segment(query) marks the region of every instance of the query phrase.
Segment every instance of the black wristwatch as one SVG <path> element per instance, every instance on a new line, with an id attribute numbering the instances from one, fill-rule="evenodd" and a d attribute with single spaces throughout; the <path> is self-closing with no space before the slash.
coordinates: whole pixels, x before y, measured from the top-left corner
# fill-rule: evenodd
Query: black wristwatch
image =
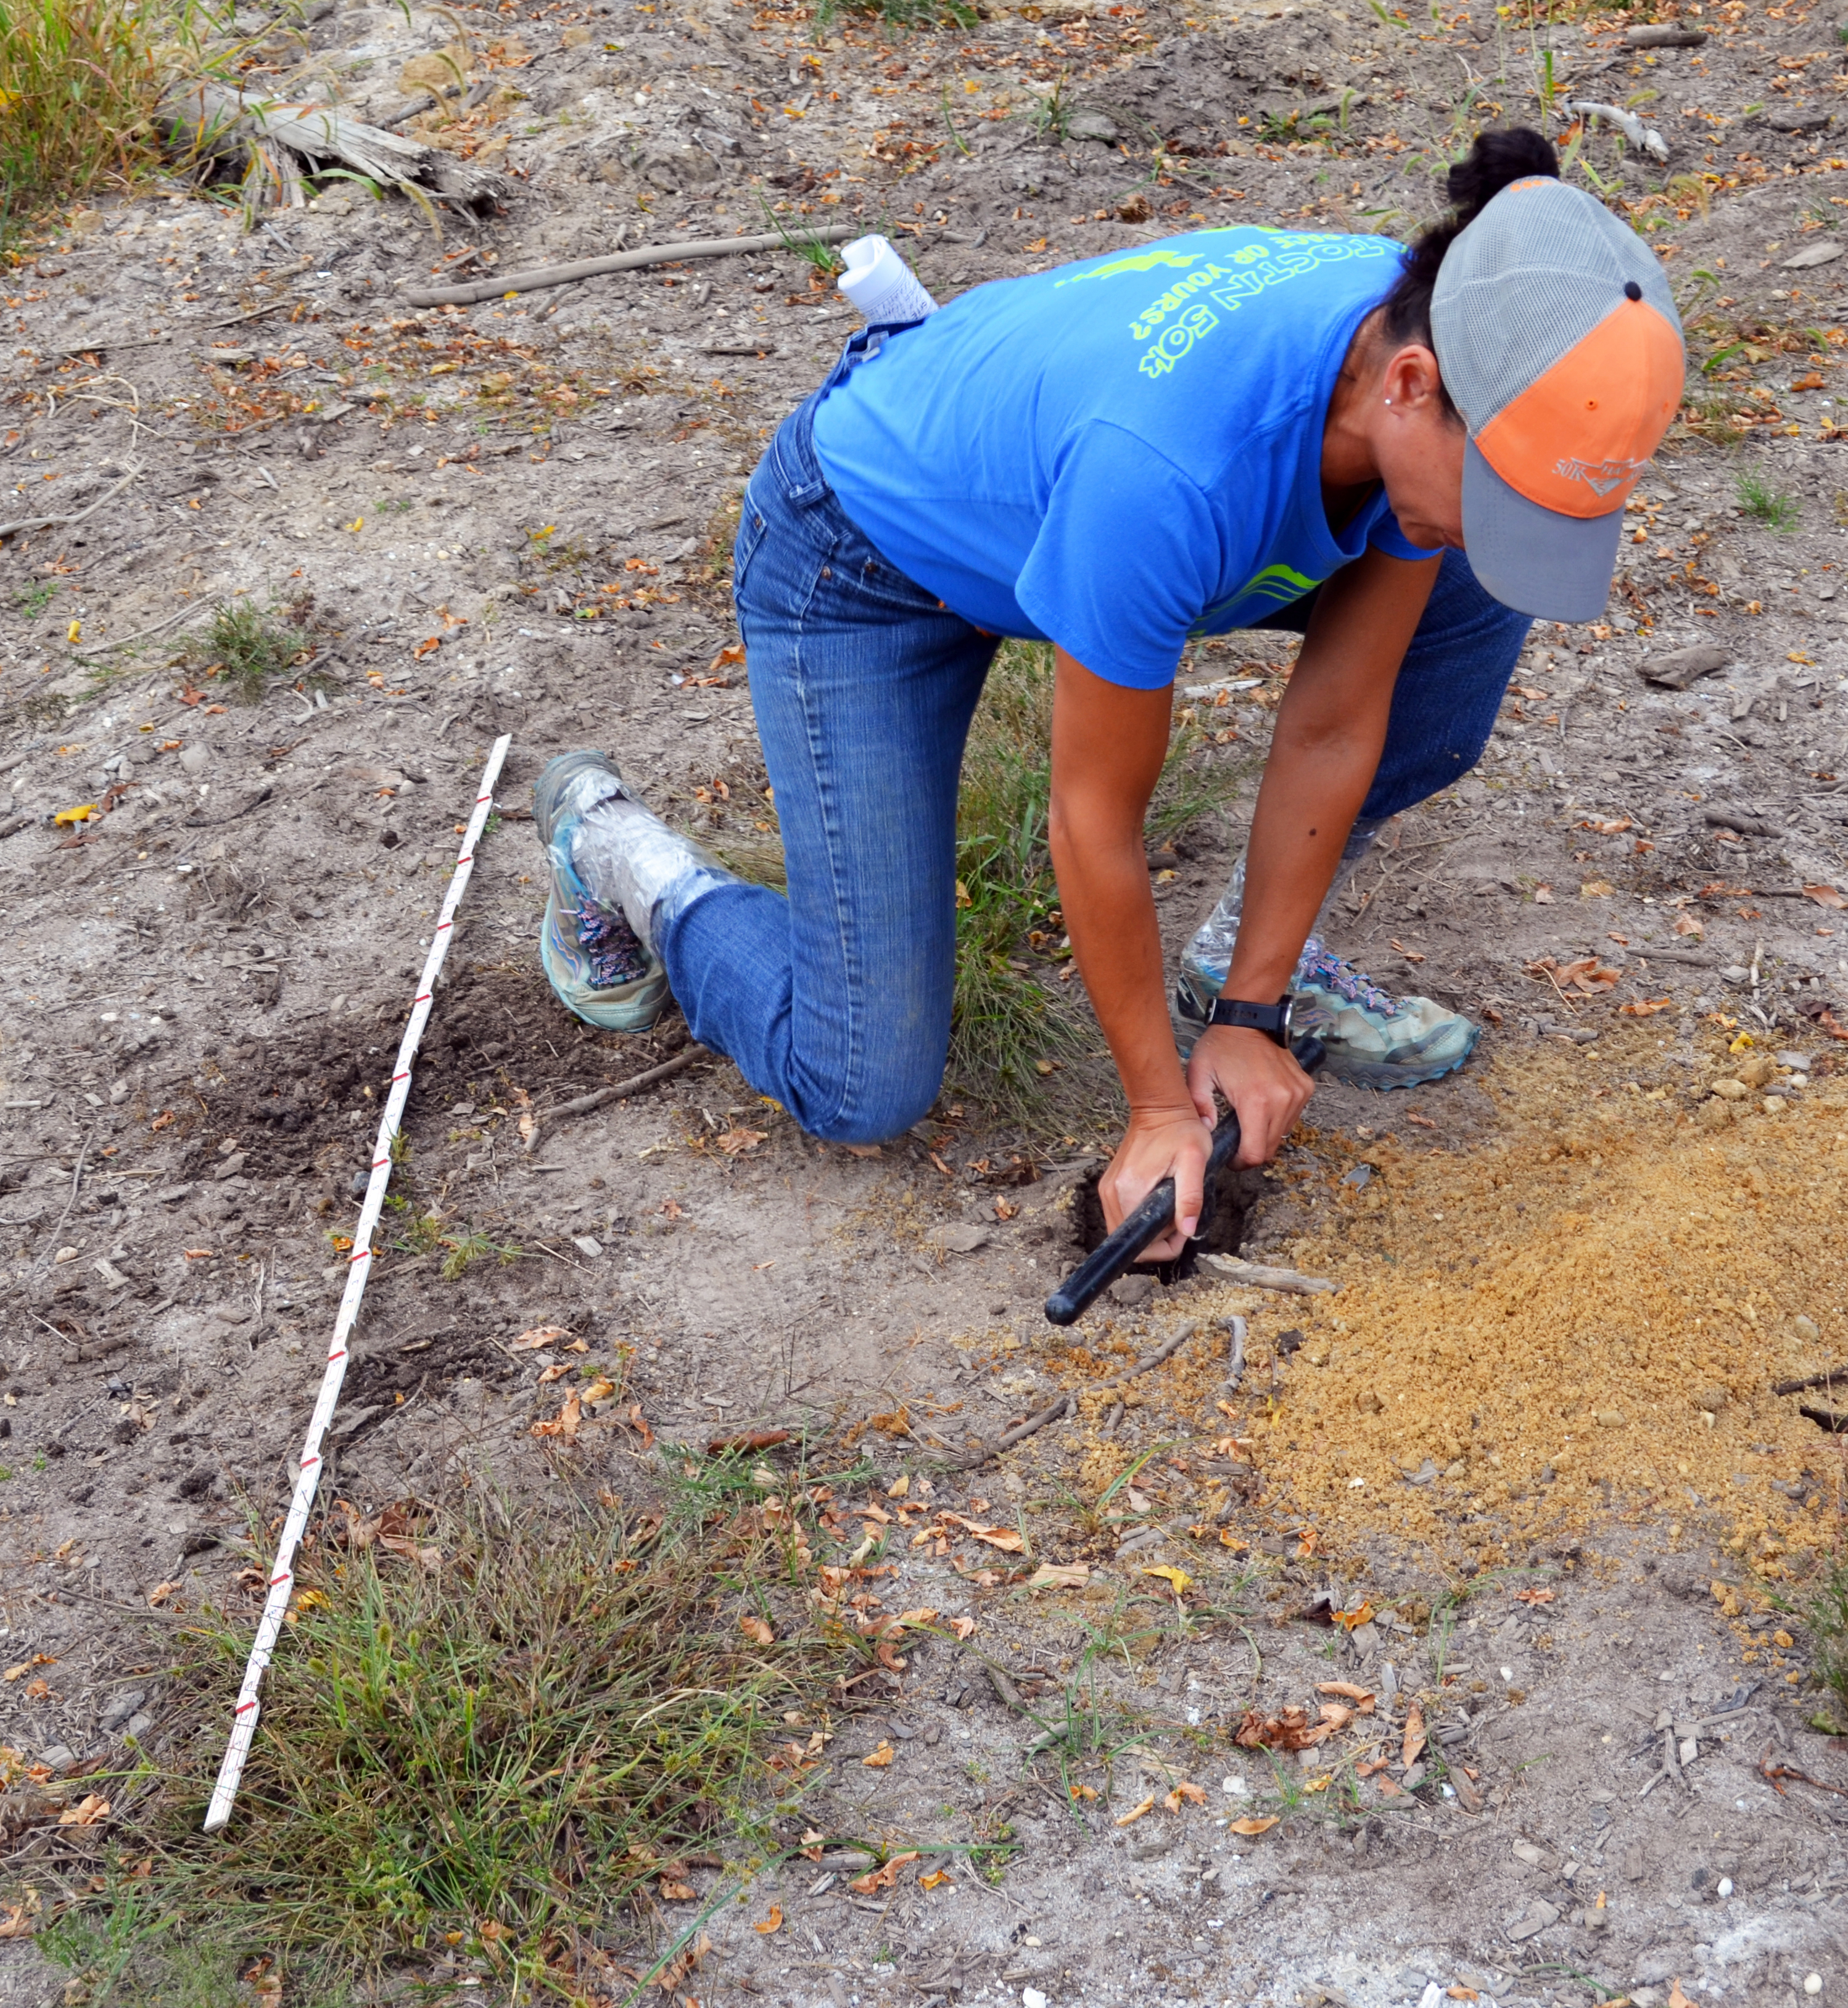
<path id="1" fill-rule="evenodd" d="M 1255 1030 L 1267 1034 L 1277 1045 L 1287 1048 L 1290 1043 L 1291 1014 L 1294 1002 L 1294 995 L 1287 993 L 1275 1004 L 1266 1005 L 1222 996 L 1214 1003 L 1208 1020 L 1209 1025 Z"/>

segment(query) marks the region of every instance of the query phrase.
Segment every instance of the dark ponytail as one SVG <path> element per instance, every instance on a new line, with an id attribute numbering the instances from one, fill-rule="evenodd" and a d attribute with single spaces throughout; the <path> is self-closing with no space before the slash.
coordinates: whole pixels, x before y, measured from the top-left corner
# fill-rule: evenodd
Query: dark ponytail
<path id="1" fill-rule="evenodd" d="M 1450 170 L 1446 189 L 1454 214 L 1448 219 L 1425 228 L 1408 248 L 1400 275 L 1383 302 L 1384 333 L 1394 348 L 1414 343 L 1432 347 L 1431 302 L 1439 268 L 1450 245 L 1499 192 L 1516 182 L 1532 176 L 1559 177 L 1558 158 L 1550 142 L 1531 128 L 1519 127 L 1480 133 L 1467 157 Z"/>

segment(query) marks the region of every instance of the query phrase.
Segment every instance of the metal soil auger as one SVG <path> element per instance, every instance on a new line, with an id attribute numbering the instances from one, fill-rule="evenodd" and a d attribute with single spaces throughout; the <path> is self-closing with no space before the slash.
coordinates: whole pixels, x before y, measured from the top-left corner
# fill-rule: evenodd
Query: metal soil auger
<path id="1" fill-rule="evenodd" d="M 1078 1265 L 1044 1304 L 1047 1320 L 1061 1327 L 1075 1323 L 1109 1285 L 1132 1267 L 1142 1250 L 1174 1224 L 1176 1186 L 1172 1179 L 1163 1180 L 1099 1246 Z M 1242 1138 L 1237 1113 L 1229 1111 L 1216 1127 L 1205 1175 L 1199 1232 L 1203 1235 L 1216 1206 L 1219 1180 L 1236 1156 Z M 1306 1036 L 1294 1042 L 1291 1050 L 1300 1066 L 1312 1075 L 1326 1056 L 1321 1041 Z"/>

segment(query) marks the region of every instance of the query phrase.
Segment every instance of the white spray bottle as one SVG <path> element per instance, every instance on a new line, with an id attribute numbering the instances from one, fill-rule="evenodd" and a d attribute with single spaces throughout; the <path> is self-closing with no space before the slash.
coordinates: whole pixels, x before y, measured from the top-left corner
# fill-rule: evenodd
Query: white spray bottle
<path id="1" fill-rule="evenodd" d="M 844 245 L 841 254 L 847 269 L 837 284 L 839 291 L 869 323 L 916 321 L 937 310 L 937 304 L 885 236 L 872 235 Z"/>

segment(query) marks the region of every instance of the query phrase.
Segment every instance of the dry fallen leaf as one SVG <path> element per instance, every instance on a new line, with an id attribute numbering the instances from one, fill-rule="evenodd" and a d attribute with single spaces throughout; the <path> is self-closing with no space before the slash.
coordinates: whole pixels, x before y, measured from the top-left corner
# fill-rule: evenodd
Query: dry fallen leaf
<path id="1" fill-rule="evenodd" d="M 860 1894 L 874 1894 L 893 1886 L 900 1868 L 919 1859 L 919 1851 L 910 1851 L 892 1857 L 881 1867 L 851 1881 L 848 1887 Z"/>
<path id="2" fill-rule="evenodd" d="M 1315 1689 L 1318 1693 L 1333 1695 L 1354 1702 L 1359 1713 L 1371 1713 L 1375 1707 L 1375 1696 L 1372 1692 L 1354 1683 L 1337 1681 L 1319 1683 Z"/>
<path id="3" fill-rule="evenodd" d="M 1117 1819 L 1114 1823 L 1119 1828 L 1126 1826 L 1141 1819 L 1152 1810 L 1156 1802 L 1154 1794 L 1151 1794 L 1139 1803 Z"/>
<path id="4" fill-rule="evenodd" d="M 960 1616 L 950 1620 L 950 1628 L 961 1640 L 965 1640 L 973 1635 L 977 1628 L 976 1621 L 967 1616 Z"/>
<path id="5" fill-rule="evenodd" d="M 895 1752 L 890 1741 L 883 1739 L 877 1747 L 862 1759 L 862 1764 L 867 1768 L 886 1768 L 894 1762 Z"/>
<path id="6" fill-rule="evenodd" d="M 746 1636 L 759 1645 L 766 1646 L 774 1642 L 775 1635 L 771 1625 L 759 1617 L 747 1614 L 740 1617 L 739 1626 Z"/>
<path id="7" fill-rule="evenodd" d="M 1082 1587 L 1088 1583 L 1091 1574 L 1089 1564 L 1082 1562 L 1071 1564 L 1042 1564 L 1025 1586 L 1029 1590 L 1055 1588 L 1063 1589 Z"/>
<path id="8" fill-rule="evenodd" d="M 767 1133 L 739 1127 L 735 1127 L 721 1133 L 714 1139 L 717 1149 L 730 1156 L 750 1153 L 767 1138 Z"/>
<path id="9" fill-rule="evenodd" d="M 557 1363 L 541 1371 L 536 1385 L 543 1386 L 568 1376 L 572 1370 L 568 1363 Z"/>
<path id="10" fill-rule="evenodd" d="M 526 1331 L 512 1342 L 510 1349 L 515 1352 L 543 1349 L 570 1338 L 568 1328 L 556 1325 L 546 1325 Z"/>
<path id="11" fill-rule="evenodd" d="M 575 1439 L 582 1423 L 582 1409 L 579 1396 L 574 1392 L 566 1400 L 558 1416 L 551 1420 L 534 1423 L 529 1433 L 536 1438 L 559 1437 L 568 1441 Z"/>
<path id="12" fill-rule="evenodd" d="M 413 1561 L 423 1568 L 431 1571 L 437 1569 L 441 1564 L 441 1550 L 434 1546 L 422 1546 L 412 1539 L 402 1535 L 381 1533 L 378 1537 L 378 1547 L 402 1558 Z"/>
<path id="13" fill-rule="evenodd" d="M 945 1871 L 938 1868 L 919 1876 L 919 1886 L 926 1890 L 934 1890 L 940 1888 L 952 1888 L 955 1886 L 952 1879 Z"/>
<path id="14" fill-rule="evenodd" d="M 1848 910 L 1848 900 L 1839 889 L 1831 884 L 1806 884 L 1803 889 L 1804 894 L 1818 904 L 1833 910 Z"/>
<path id="15" fill-rule="evenodd" d="M 1639 999 L 1627 1002 L 1620 1006 L 1620 1015 L 1637 1017 L 1646 1017 L 1674 1008 L 1673 997 L 1666 996 L 1658 1000 Z"/>
<path id="16" fill-rule="evenodd" d="M 1535 1588 L 1524 1588 L 1513 1593 L 1513 1600 L 1532 1605 L 1549 1603 L 1554 1600 L 1555 1593 L 1552 1589 Z"/>
<path id="17" fill-rule="evenodd" d="M 784 1914 L 780 1906 L 773 1903 L 766 1918 L 763 1921 L 754 1924 L 753 1929 L 757 1934 L 765 1936 L 773 1934 L 780 1929 L 784 1921 Z"/>
<path id="18" fill-rule="evenodd" d="M 157 1607 L 164 1603 L 176 1592 L 180 1586 L 176 1581 L 164 1581 L 149 1593 L 147 1601 L 150 1606 Z"/>
<path id="19" fill-rule="evenodd" d="M 659 1892 L 662 1900 L 670 1902 L 686 1902 L 696 1900 L 697 1891 L 686 1882 L 664 1877 L 659 1885 Z"/>
<path id="20" fill-rule="evenodd" d="M 1194 1579 L 1184 1571 L 1172 1565 L 1152 1565 L 1141 1568 L 1139 1573 L 1163 1579 L 1170 1583 L 1177 1598 L 1192 1586 Z"/>
<path id="21" fill-rule="evenodd" d="M 1408 1708 L 1404 1732 L 1400 1762 L 1407 1768 L 1416 1760 L 1425 1747 L 1427 1741 L 1421 1706 L 1414 1700 Z"/>
<path id="22" fill-rule="evenodd" d="M 1255 1836 L 1265 1833 L 1279 1822 L 1276 1817 L 1247 1816 L 1228 1822 L 1228 1831 L 1243 1836 Z"/>
<path id="23" fill-rule="evenodd" d="M 655 1985 L 670 1998 L 680 1992 L 683 1985 L 712 1949 L 710 1937 L 702 1931 L 690 1945 L 660 1968 L 653 1976 Z"/>
<path id="24" fill-rule="evenodd" d="M 96 1825 L 106 1817 L 111 1810 L 109 1801 L 98 1794 L 87 1794 L 76 1806 L 66 1808 L 58 1816 L 59 1827 L 89 1827 Z"/>
<path id="25" fill-rule="evenodd" d="M 1690 2002 L 1683 1990 L 1678 1977 L 1673 1981 L 1668 2008 L 1694 2008 L 1694 2004 Z"/>
<path id="26" fill-rule="evenodd" d="M 1021 1552 L 1024 1547 L 1023 1537 L 1018 1532 L 971 1520 L 955 1514 L 946 1512 L 940 1516 L 944 1522 L 961 1527 L 968 1534 L 1005 1552 Z"/>
<path id="27" fill-rule="evenodd" d="M 617 1392 L 616 1385 L 607 1378 L 599 1376 L 593 1379 L 580 1392 L 580 1400 L 585 1406 L 593 1407 L 607 1400 Z"/>
<path id="28" fill-rule="evenodd" d="M 1192 1783 L 1184 1781 L 1177 1784 L 1173 1791 L 1165 1797 L 1163 1802 L 1169 1811 L 1178 1813 L 1184 1801 L 1196 1804 L 1205 1804 L 1206 1794 L 1202 1787 Z"/>

